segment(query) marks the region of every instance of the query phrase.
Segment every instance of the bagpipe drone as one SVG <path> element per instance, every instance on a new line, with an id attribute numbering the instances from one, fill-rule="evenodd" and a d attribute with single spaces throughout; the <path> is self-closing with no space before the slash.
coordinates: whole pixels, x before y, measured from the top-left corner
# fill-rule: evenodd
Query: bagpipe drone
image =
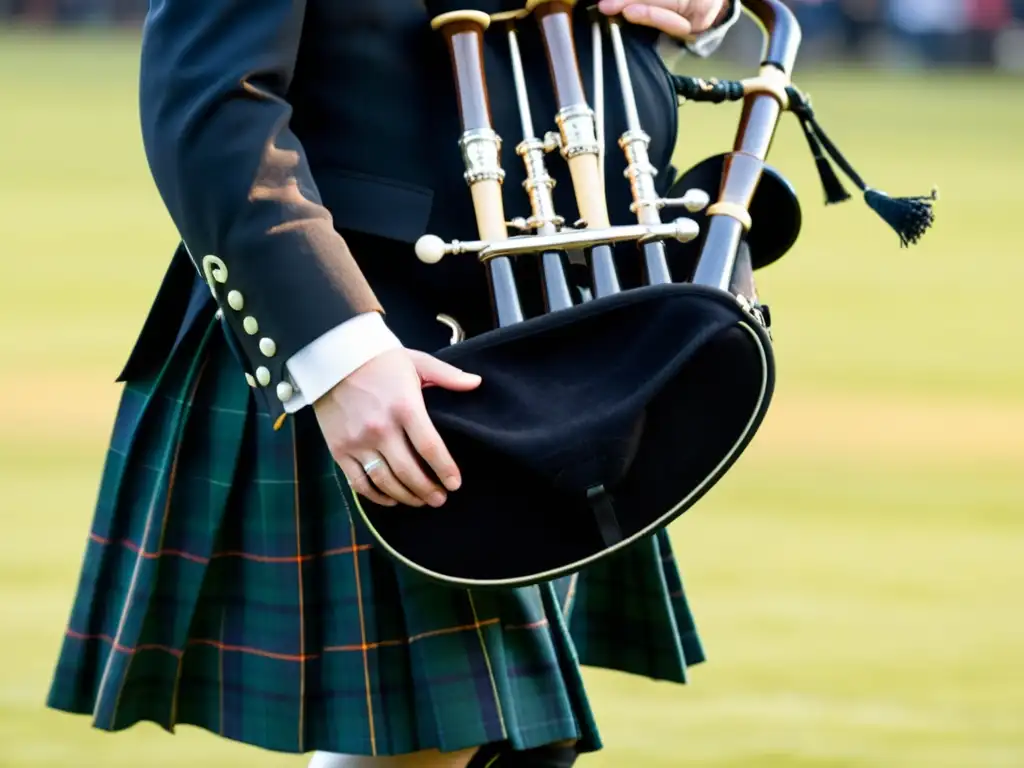
<path id="1" fill-rule="evenodd" d="M 451 59 L 462 131 L 459 142 L 477 223 L 476 239 L 445 241 L 429 234 L 416 243 L 416 255 L 427 264 L 446 258 L 476 258 L 488 275 L 495 329 L 464 339 L 452 319 L 453 343 L 436 356 L 483 378 L 472 393 L 425 389 L 427 409 L 462 472 L 463 486 L 440 508 L 381 507 L 358 498 L 359 513 L 383 551 L 422 574 L 453 585 L 477 588 L 525 586 L 576 571 L 658 531 L 695 504 L 735 463 L 761 425 L 772 398 L 776 377 L 768 311 L 756 292 L 754 273 L 790 250 L 800 230 L 801 210 L 792 186 L 765 162 L 780 118 L 787 110 L 797 117 L 813 153 L 830 204 L 849 197 L 830 163 L 835 162 L 864 193 L 866 201 L 897 231 L 904 245 L 915 242 L 932 222 L 932 197 L 892 198 L 866 186 L 821 128 L 807 99 L 790 81 L 800 42 L 800 29 L 792 13 L 779 0 L 744 0 L 744 7 L 765 32 L 764 54 L 758 74 L 746 80 L 717 82 L 667 74 L 678 96 L 693 102 L 744 102 L 732 151 L 706 159 L 683 174 L 660 196 L 633 90 L 622 19 L 592 14 L 595 93 L 588 99 L 577 56 L 572 14 L 584 12 L 565 0 L 536 0 L 492 14 L 447 0 L 426 1 L 433 29 L 445 39 Z M 493 128 L 484 61 L 484 35 L 506 36 L 522 133 L 514 152 L 523 165 L 531 215 L 514 222 L 505 219 L 501 138 Z M 633 223 L 611 225 L 606 200 L 602 42 L 609 39 L 627 127 L 616 140 L 625 157 Z M 526 81 L 519 36 L 526 24 L 540 31 L 557 108 L 554 131 L 537 133 Z M 536 258 L 542 279 L 544 312 L 525 318 L 512 262 Z M 567 163 L 579 218 L 570 224 L 553 203 L 549 160 Z M 640 264 L 643 284 L 623 289 L 618 278 L 623 245 Z M 586 264 L 584 286 L 578 280 L 580 262 Z M 686 214 L 662 220 L 674 208 Z"/>

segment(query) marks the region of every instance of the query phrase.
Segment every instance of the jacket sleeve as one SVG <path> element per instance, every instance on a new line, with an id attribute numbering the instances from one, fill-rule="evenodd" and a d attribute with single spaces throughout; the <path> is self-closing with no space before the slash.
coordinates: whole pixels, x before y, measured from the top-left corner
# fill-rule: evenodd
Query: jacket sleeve
<path id="1" fill-rule="evenodd" d="M 143 142 L 153 178 L 193 263 L 204 276 L 217 303 L 229 341 L 244 366 L 246 379 L 256 388 L 279 426 L 285 413 L 284 405 L 295 393 L 284 362 L 319 337 L 361 313 L 382 311 L 322 202 L 301 145 L 289 126 L 292 110 L 287 98 L 303 24 L 305 0 L 153 0 L 144 26 L 140 78 L 140 107 Z"/>

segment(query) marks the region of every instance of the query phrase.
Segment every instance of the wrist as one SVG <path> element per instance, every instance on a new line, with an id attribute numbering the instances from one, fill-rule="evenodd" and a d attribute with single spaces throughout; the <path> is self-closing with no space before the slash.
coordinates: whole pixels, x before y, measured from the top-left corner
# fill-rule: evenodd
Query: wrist
<path id="1" fill-rule="evenodd" d="M 387 352 L 402 348 L 401 342 L 385 324 L 381 313 L 374 311 L 356 316 L 319 338 L 288 360 L 286 365 L 299 395 L 293 408 L 297 409 L 303 404 L 316 403 L 354 372 L 370 361 Z"/>

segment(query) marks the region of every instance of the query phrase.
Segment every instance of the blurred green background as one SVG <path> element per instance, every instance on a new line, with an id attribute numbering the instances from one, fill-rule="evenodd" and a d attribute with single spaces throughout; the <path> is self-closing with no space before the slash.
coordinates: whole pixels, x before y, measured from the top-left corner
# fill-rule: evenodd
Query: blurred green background
<path id="1" fill-rule="evenodd" d="M 796 250 L 758 276 L 761 293 L 773 309 L 778 373 L 776 400 L 753 446 L 706 500 L 671 527 L 709 658 L 686 688 L 587 670 L 607 749 L 580 765 L 791 768 L 873 766 L 1024 766 L 1024 483 L 1024 349 L 1019 295 L 1024 276 L 1020 175 L 1024 168 L 1024 81 L 992 75 L 828 71 L 817 65 L 798 77 L 832 136 L 869 181 L 894 194 L 926 194 L 934 181 L 942 192 L 936 227 L 913 249 L 901 250 L 894 234 L 858 200 L 826 209 L 806 145 L 793 117 L 785 118 L 770 158 L 801 194 L 806 226 Z M 119 388 L 112 382 L 138 330 L 177 240 L 144 163 L 137 118 L 137 34 L 0 34 L 0 361 L 0 603 L 5 609 L 0 649 L 0 766 L 303 766 L 304 759 L 261 752 L 185 727 L 174 738 L 147 724 L 114 736 L 93 731 L 88 720 L 45 710 L 43 704 L 70 605 Z M 700 105 L 683 108 L 678 161 L 684 167 L 730 145 L 738 110 Z M 701 62 L 698 73 L 724 72 Z"/>

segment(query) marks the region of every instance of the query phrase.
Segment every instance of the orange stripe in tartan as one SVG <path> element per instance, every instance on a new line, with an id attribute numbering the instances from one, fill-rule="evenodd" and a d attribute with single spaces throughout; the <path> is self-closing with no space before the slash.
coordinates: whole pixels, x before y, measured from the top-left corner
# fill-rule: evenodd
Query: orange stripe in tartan
<path id="1" fill-rule="evenodd" d="M 471 624 L 423 632 L 403 639 L 337 646 L 325 646 L 322 653 L 302 654 L 284 654 L 243 646 L 230 645 L 213 639 L 194 638 L 187 640 L 187 646 L 198 645 L 216 648 L 223 652 L 235 652 L 286 661 L 304 662 L 317 659 L 326 653 L 341 652 L 364 652 L 384 647 L 393 647 L 408 644 L 432 637 L 466 631 L 476 631 L 480 628 L 499 623 L 499 618 L 493 618 Z M 183 654 L 182 650 L 159 644 L 144 644 L 132 648 L 115 643 L 111 636 L 104 634 L 85 634 L 69 629 L 65 631 L 67 637 L 82 641 L 93 641 L 97 640 L 113 645 L 115 651 L 128 654 L 134 654 L 141 651 L 157 650 L 179 657 Z M 547 625 L 546 619 L 530 624 L 504 627 L 509 630 L 535 629 Z"/>
<path id="2" fill-rule="evenodd" d="M 139 555 L 144 559 L 157 559 L 163 556 L 178 557 L 201 564 L 207 564 L 213 559 L 231 557 L 266 563 L 289 564 L 311 561 L 315 559 L 348 554 L 355 552 L 369 550 L 373 548 L 371 544 L 339 547 L 319 553 L 299 556 L 266 556 L 237 551 L 216 552 L 209 558 L 192 554 L 181 550 L 169 549 L 162 549 L 156 552 L 140 552 L 139 544 L 127 539 L 112 540 L 102 537 L 97 534 L 90 532 L 89 536 L 90 540 L 103 546 L 122 546 Z"/>
<path id="3" fill-rule="evenodd" d="M 371 750 L 371 756 L 376 756 L 377 752 L 375 724 L 371 692 L 371 684 L 369 672 L 369 663 L 366 651 L 367 647 L 366 642 L 367 637 L 359 562 L 360 558 L 356 556 L 351 559 L 355 581 L 361 640 L 361 650 L 363 654 L 364 686 L 366 696 L 368 732 Z M 352 545 L 356 546 L 356 534 L 354 522 L 350 517 L 349 528 Z M 336 476 L 336 483 L 340 484 Z"/>
<path id="4" fill-rule="evenodd" d="M 112 636 L 104 634 L 84 634 L 68 629 L 65 634 L 71 638 L 84 641 L 93 640 L 100 640 L 112 645 L 114 650 L 120 652 L 128 654 L 133 654 L 140 651 L 149 650 L 158 650 L 166 652 L 176 657 L 180 657 L 184 652 L 167 646 L 152 644 L 144 644 L 133 648 L 127 647 L 115 642 Z"/>

